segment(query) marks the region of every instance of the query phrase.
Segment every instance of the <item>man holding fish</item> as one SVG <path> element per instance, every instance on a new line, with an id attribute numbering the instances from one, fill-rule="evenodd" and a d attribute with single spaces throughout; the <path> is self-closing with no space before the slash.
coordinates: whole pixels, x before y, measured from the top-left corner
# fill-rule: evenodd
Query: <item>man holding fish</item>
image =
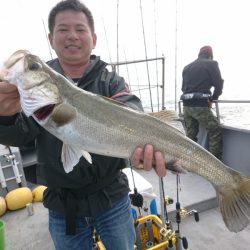
<path id="1" fill-rule="evenodd" d="M 117 158 L 95 154 L 90 155 L 86 152 L 82 152 L 83 157 L 67 170 L 61 158 L 62 150 L 66 155 L 70 151 L 64 151 L 63 142 L 38 125 L 33 117 L 27 117 L 22 111 L 19 93 L 15 85 L 0 81 L 0 143 L 5 145 L 22 146 L 36 139 L 38 165 L 37 166 L 38 182 L 47 186 L 44 196 L 44 204 L 49 210 L 49 230 L 57 250 L 78 249 L 92 250 L 92 237 L 94 228 L 100 236 L 106 248 L 110 250 L 134 250 L 135 235 L 133 221 L 128 193 L 129 189 L 127 177 L 120 170 L 126 166 L 126 161 L 121 158 Z M 69 79 L 72 83 L 80 88 L 99 95 L 105 96 L 120 102 L 133 109 L 142 110 L 141 102 L 138 98 L 130 93 L 124 79 L 113 72 L 108 72 L 106 68 L 107 64 L 100 60 L 100 58 L 91 54 L 96 44 L 97 39 L 94 28 L 94 21 L 91 13 L 87 7 L 77 0 L 66 0 L 58 3 L 51 11 L 49 15 L 49 40 L 58 57 L 48 62 L 49 66 Z M 132 165 L 137 166 L 143 158 L 144 170 L 150 170 L 154 168 L 157 174 L 162 177 L 166 175 L 165 160 L 163 155 L 160 151 L 155 151 L 152 145 L 148 144 L 143 147 L 134 144 L 135 149 L 131 157 Z M 51 110 L 51 105 L 37 112 L 37 117 L 43 119 Z M 61 125 L 57 127 L 59 131 L 64 123 L 71 119 L 71 111 L 69 115 L 65 111 L 65 120 L 60 119 Z M 5 63 L 7 71 L 14 61 L 10 60 Z M 15 63 L 20 59 L 14 56 Z"/>

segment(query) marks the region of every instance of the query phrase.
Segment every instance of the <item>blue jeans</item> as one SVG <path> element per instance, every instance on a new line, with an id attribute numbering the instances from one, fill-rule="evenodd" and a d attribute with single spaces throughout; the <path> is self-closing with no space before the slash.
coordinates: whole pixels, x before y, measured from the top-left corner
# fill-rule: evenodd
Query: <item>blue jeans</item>
<path id="1" fill-rule="evenodd" d="M 135 241 L 135 233 L 132 214 L 131 206 L 129 197 L 126 196 L 114 203 L 111 209 L 96 217 L 77 217 L 76 234 L 74 235 L 66 235 L 65 232 L 66 224 L 64 215 L 54 211 L 49 210 L 49 230 L 55 246 L 56 250 L 92 250 L 93 244 L 93 231 L 95 227 L 97 233 L 101 238 L 101 240 L 107 250 L 133 250 Z"/>

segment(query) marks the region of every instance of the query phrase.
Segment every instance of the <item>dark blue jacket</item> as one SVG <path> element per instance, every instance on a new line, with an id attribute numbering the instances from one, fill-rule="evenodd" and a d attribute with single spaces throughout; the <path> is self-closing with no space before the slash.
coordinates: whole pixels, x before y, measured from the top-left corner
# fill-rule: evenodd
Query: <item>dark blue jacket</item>
<path id="1" fill-rule="evenodd" d="M 222 93 L 223 85 L 223 81 L 217 61 L 212 60 L 207 58 L 206 55 L 200 55 L 196 60 L 184 67 L 182 74 L 182 90 L 183 94 L 194 93 L 199 93 L 210 94 L 212 100 L 217 100 Z M 184 101 L 184 105 L 191 104 L 187 106 L 200 106 L 194 104 L 201 103 L 201 104 L 205 102 L 207 106 L 207 100 L 187 100 L 189 101 Z M 211 88 L 214 87 L 213 93 L 211 93 Z"/>
<path id="2" fill-rule="evenodd" d="M 5 145 L 18 146 L 22 146 L 34 140 L 35 138 L 37 154 L 37 178 L 39 183 L 48 186 L 44 196 L 44 205 L 48 208 L 65 213 L 67 209 L 65 203 L 69 193 L 74 197 L 76 204 L 76 213 L 83 216 L 96 216 L 113 205 L 111 204 L 129 192 L 128 179 L 120 170 L 126 166 L 126 160 L 93 154 L 92 155 L 93 164 L 91 166 L 83 157 L 70 173 L 65 173 L 60 158 L 62 147 L 62 142 L 37 124 L 32 118 L 28 118 L 22 113 L 10 117 L 0 117 L 0 143 Z M 107 64 L 92 54 L 91 59 L 91 65 L 85 74 L 78 82 L 79 87 L 88 91 L 114 99 L 124 103 L 134 109 L 142 110 L 142 106 L 140 100 L 135 96 L 130 93 L 128 87 L 123 78 L 119 77 L 115 72 L 109 72 L 107 69 Z M 63 73 L 58 60 L 56 59 L 47 63 L 59 73 Z"/>

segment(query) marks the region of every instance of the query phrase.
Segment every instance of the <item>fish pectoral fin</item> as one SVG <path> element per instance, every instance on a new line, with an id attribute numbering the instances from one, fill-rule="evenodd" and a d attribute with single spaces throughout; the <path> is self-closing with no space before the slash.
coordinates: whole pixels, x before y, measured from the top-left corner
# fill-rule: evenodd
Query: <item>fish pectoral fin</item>
<path id="1" fill-rule="evenodd" d="M 90 154 L 86 151 L 81 149 L 78 145 L 75 145 L 63 144 L 61 158 L 65 172 L 68 173 L 72 171 L 74 167 L 79 161 L 82 156 L 91 164 L 92 164 L 92 158 Z"/>
<path id="2" fill-rule="evenodd" d="M 59 126 L 62 126 L 69 123 L 75 118 L 77 113 L 76 109 L 72 106 L 64 103 L 57 105 L 54 109 L 51 115 L 51 119 Z"/>
<path id="3" fill-rule="evenodd" d="M 82 155 L 86 160 L 87 161 L 91 164 L 92 164 L 92 158 L 90 154 L 88 154 L 90 153 L 84 150 L 80 151 L 82 152 Z"/>

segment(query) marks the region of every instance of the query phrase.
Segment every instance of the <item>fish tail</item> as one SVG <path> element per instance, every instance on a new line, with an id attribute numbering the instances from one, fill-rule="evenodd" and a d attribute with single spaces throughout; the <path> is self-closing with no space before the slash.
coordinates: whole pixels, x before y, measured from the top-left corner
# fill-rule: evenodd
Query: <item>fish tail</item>
<path id="1" fill-rule="evenodd" d="M 250 220 L 250 178 L 246 176 L 239 175 L 240 180 L 239 184 L 235 187 L 231 188 L 231 189 L 223 187 L 223 188 L 217 190 L 217 198 L 218 196 L 220 210 L 225 224 L 231 232 L 238 232 L 244 229 L 249 224 Z"/>

